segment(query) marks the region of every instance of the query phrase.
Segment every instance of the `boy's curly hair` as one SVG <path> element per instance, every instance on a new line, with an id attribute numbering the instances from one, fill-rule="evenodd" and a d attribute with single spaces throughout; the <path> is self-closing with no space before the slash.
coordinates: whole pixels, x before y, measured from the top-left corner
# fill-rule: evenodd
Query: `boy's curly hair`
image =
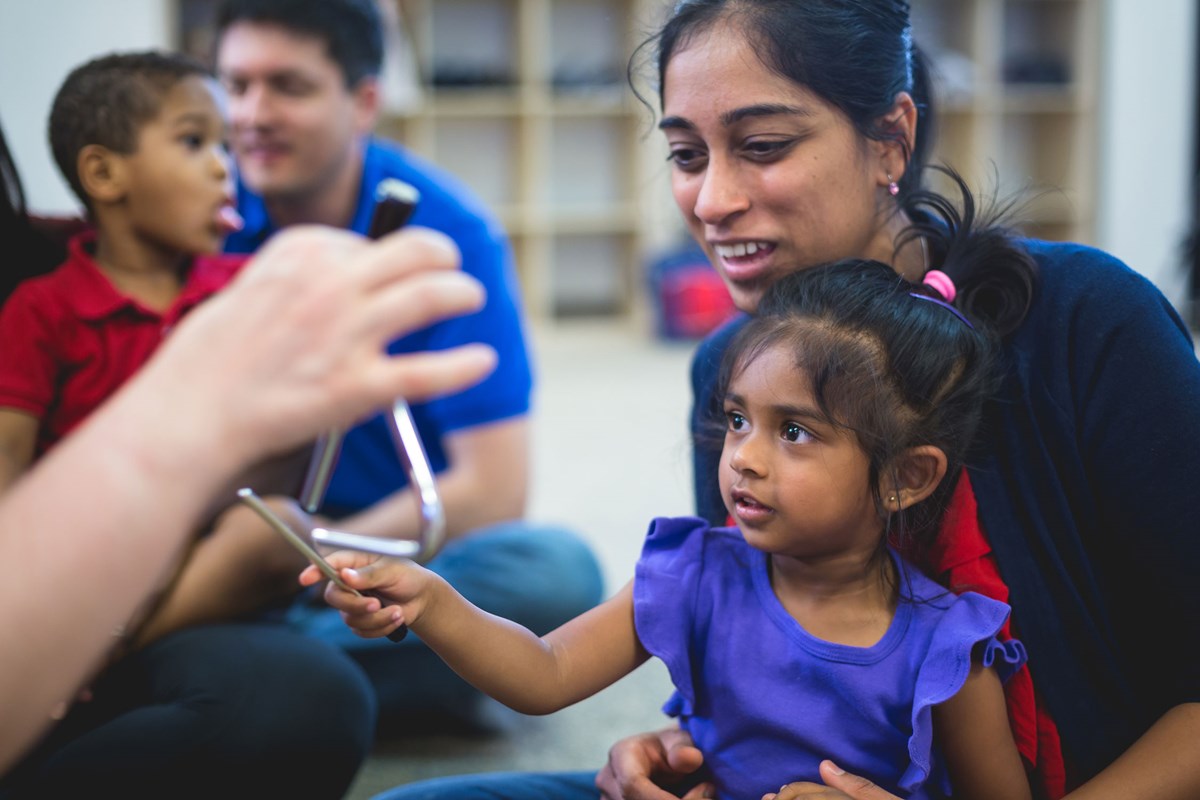
<path id="1" fill-rule="evenodd" d="M 136 150 L 140 129 L 160 112 L 164 96 L 187 76 L 211 77 L 210 71 L 199 62 L 183 54 L 154 51 L 106 54 L 79 66 L 66 77 L 53 102 L 48 123 L 49 142 L 57 165 L 74 192 L 90 211 L 91 203 L 79 179 L 77 159 L 84 147 L 95 143 L 120 154 L 131 154 Z"/>

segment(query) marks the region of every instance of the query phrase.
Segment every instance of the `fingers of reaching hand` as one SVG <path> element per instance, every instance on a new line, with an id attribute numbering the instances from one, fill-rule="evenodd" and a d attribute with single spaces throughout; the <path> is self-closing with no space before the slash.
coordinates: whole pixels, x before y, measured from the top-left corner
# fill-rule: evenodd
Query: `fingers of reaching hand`
<path id="1" fill-rule="evenodd" d="M 377 405 L 385 405 L 398 395 L 416 401 L 465 388 L 486 376 L 496 364 L 495 352 L 483 345 L 469 345 L 440 352 L 388 357 L 385 345 L 403 335 L 445 319 L 478 310 L 486 300 L 484 289 L 474 278 L 457 270 L 458 254 L 452 241 L 434 231 L 411 229 L 373 243 L 355 237 L 324 242 L 335 253 L 326 255 L 324 271 L 307 276 L 311 282 L 299 289 L 288 312 L 299 321 L 295 327 L 317 331 L 340 320 L 340 332 L 329 331 L 329 347 L 308 352 L 306 361 L 335 384 L 339 369 L 349 391 L 367 390 Z"/>
<path id="2" fill-rule="evenodd" d="M 371 375 L 365 379 L 372 382 L 373 390 L 385 403 L 397 397 L 418 401 L 466 388 L 485 378 L 497 364 L 496 352 L 488 346 L 478 344 L 464 346 L 435 353 L 417 353 L 386 358 L 374 365 Z"/>
<path id="3" fill-rule="evenodd" d="M 369 301 L 357 318 L 381 341 L 390 341 L 400 335 L 446 318 L 476 311 L 484 305 L 486 295 L 480 283 L 470 275 L 460 272 L 425 272 L 369 289 Z"/>
<path id="4" fill-rule="evenodd" d="M 373 290 L 384 284 L 405 280 L 417 273 L 438 271 L 457 272 L 461 262 L 460 252 L 452 239 L 437 231 L 419 227 L 407 227 L 384 237 L 370 244 L 355 264 L 365 289 Z"/>

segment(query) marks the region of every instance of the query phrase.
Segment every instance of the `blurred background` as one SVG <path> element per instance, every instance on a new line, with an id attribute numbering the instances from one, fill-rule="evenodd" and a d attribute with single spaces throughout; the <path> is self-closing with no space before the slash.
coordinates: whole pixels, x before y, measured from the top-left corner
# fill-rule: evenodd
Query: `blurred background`
<path id="1" fill-rule="evenodd" d="M 392 25 L 386 78 L 387 108 L 380 130 L 458 173 L 498 211 L 514 239 L 527 307 L 534 324 L 584 316 L 619 318 L 654 329 L 661 283 L 651 266 L 681 244 L 683 235 L 666 186 L 666 150 L 648 109 L 637 102 L 624 80 L 628 57 L 671 5 L 665 0 L 379 0 Z M 1194 321 L 1195 265 L 1185 246 L 1194 225 L 1198 142 L 1196 95 L 1198 22 L 1195 0 L 918 0 L 913 3 L 914 37 L 932 58 L 942 114 L 936 154 L 968 176 L 977 189 L 1031 189 L 1037 198 L 1026 210 L 1026 228 L 1034 235 L 1083 241 L 1108 250 L 1151 278 Z M 72 65 L 114 48 L 179 47 L 206 59 L 210 54 L 212 0 L 5 0 L 0 11 L 0 112 L 34 211 L 72 211 L 76 205 L 52 164 L 43 130 L 52 95 Z"/>
<path id="2" fill-rule="evenodd" d="M 388 106 L 379 130 L 458 174 L 497 210 L 513 239 L 538 372 L 531 517 L 575 527 L 596 547 L 611 592 L 629 579 L 650 517 L 689 513 L 691 478 L 687 441 L 688 361 L 695 341 L 729 314 L 728 296 L 700 255 L 689 247 L 667 186 L 666 148 L 650 110 L 635 99 L 626 82 L 627 60 L 672 4 L 663 0 L 379 0 L 391 27 L 384 85 Z M 1030 192 L 1020 223 L 1032 235 L 1085 242 L 1108 250 L 1151 279 L 1195 327 L 1199 268 L 1189 241 L 1196 225 L 1200 129 L 1196 99 L 1200 16 L 1192 0 L 919 0 L 913 3 L 914 37 L 931 58 L 941 118 L 934 159 L 954 165 L 979 191 Z M 79 210 L 47 150 L 45 126 L 52 95 L 72 67 L 104 52 L 155 47 L 180 48 L 209 59 L 213 0 L 3 0 L 0 4 L 0 116 L 22 176 L 31 211 L 53 214 Z M 497 728 L 520 735 L 471 738 L 437 736 L 381 745 L 349 797 L 353 800 L 413 778 L 490 769 L 580 769 L 597 767 L 617 737 L 665 723 L 658 710 L 670 690 L 665 671 L 654 662 L 598 696 L 549 718 L 531 719 L 498 713 Z M 644 68 L 638 86 L 651 99 L 656 95 Z"/>

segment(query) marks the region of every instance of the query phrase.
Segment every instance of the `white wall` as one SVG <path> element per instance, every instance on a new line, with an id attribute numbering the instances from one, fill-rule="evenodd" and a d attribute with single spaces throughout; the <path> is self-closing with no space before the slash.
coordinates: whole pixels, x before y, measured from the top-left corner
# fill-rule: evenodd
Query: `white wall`
<path id="1" fill-rule="evenodd" d="M 1153 280 L 1177 308 L 1183 309 L 1186 292 L 1186 273 L 1181 261 L 1180 247 L 1192 223 L 1190 198 L 1193 163 L 1196 76 L 1196 3 L 1192 0 L 1107 0 L 1102 62 L 1098 176 L 1101 196 L 1098 210 L 1097 243 Z"/>
<path id="2" fill-rule="evenodd" d="M 79 206 L 53 162 L 46 139 L 46 123 L 53 95 L 70 70 L 88 59 L 111 51 L 167 47 L 173 40 L 173 0 L 0 0 L 0 122 L 18 165 L 30 209 L 48 212 L 73 211 Z"/>

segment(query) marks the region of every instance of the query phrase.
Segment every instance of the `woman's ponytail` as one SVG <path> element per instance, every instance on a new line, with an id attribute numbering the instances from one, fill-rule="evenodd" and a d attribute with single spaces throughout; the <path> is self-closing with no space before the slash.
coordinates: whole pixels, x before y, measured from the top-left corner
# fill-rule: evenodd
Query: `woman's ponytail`
<path id="1" fill-rule="evenodd" d="M 1037 275 L 1037 264 L 1019 241 L 1015 232 L 1002 222 L 1012 204 L 989 208 L 981 213 L 969 188 L 959 174 L 949 167 L 933 167 L 947 176 L 960 190 L 961 208 L 942 195 L 928 190 L 917 190 L 904 199 L 904 207 L 915 221 L 899 238 L 897 248 L 922 237 L 928 246 L 931 264 L 950 277 L 956 289 L 953 305 L 971 319 L 983 324 L 1002 339 L 1016 330 L 1024 320 L 1032 301 Z"/>

